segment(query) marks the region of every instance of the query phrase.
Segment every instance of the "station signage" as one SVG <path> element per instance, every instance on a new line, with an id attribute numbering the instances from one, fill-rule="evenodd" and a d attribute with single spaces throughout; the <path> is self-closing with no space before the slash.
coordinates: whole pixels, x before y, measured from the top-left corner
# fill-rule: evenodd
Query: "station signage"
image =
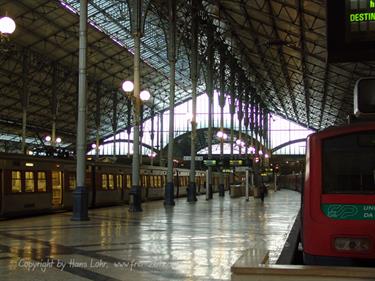
<path id="1" fill-rule="evenodd" d="M 231 169 L 222 169 L 222 172 L 225 173 L 233 173 L 233 170 Z"/>
<path id="2" fill-rule="evenodd" d="M 352 61 L 357 62 L 375 60 L 375 0 L 354 0 L 332 1 L 326 1 L 327 9 L 326 17 L 327 23 L 327 30 L 326 34 L 327 38 L 327 58 L 328 62 L 348 62 Z"/>
<path id="3" fill-rule="evenodd" d="M 216 166 L 217 162 L 216 160 L 205 160 L 203 161 L 204 165 L 209 166 Z"/>
<path id="4" fill-rule="evenodd" d="M 203 161 L 203 156 L 195 156 L 195 161 Z M 191 161 L 191 156 L 183 156 L 183 160 L 186 161 Z"/>
<path id="5" fill-rule="evenodd" d="M 346 3 L 346 41 L 351 42 L 371 41 L 375 39 L 375 0 L 347 0 Z"/>
<path id="6" fill-rule="evenodd" d="M 229 165 L 232 166 L 242 166 L 244 163 L 244 161 L 242 160 L 229 160 Z"/>

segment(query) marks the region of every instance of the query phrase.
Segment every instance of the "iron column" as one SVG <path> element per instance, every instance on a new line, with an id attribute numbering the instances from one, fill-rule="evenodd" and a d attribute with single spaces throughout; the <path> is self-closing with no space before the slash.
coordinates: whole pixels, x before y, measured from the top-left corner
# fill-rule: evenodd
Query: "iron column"
<path id="1" fill-rule="evenodd" d="M 198 68 L 198 39 L 199 19 L 198 15 L 199 7 L 201 0 L 192 0 L 192 28 L 191 32 L 192 36 L 191 72 L 192 86 L 192 103 L 191 136 L 191 160 L 189 184 L 187 199 L 188 202 L 193 202 L 197 201 L 196 194 L 196 176 L 195 165 L 196 149 L 195 145 L 196 139 L 196 128 L 197 94 Z"/>
<path id="2" fill-rule="evenodd" d="M 73 214 L 71 220 L 78 221 L 89 220 L 88 213 L 88 193 L 85 187 L 86 155 L 86 112 L 87 90 L 87 22 L 88 0 L 80 0 L 80 26 L 79 49 L 79 82 L 78 105 L 77 139 L 76 147 L 77 165 L 77 181 L 77 186 L 73 194 L 74 201 L 73 208 Z"/>
<path id="3" fill-rule="evenodd" d="M 174 135 L 174 117 L 175 83 L 175 75 L 176 53 L 176 1 L 172 0 L 168 0 L 169 10 L 169 31 L 168 50 L 168 54 L 170 71 L 169 76 L 170 90 L 169 101 L 170 103 L 169 128 L 168 159 L 167 184 L 165 188 L 165 193 L 164 206 L 175 206 L 174 197 L 173 170 L 173 157 Z"/>

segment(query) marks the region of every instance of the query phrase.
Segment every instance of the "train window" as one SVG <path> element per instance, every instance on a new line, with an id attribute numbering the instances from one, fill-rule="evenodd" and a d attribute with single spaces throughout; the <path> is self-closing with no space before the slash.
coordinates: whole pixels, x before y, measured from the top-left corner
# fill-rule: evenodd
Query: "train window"
<path id="1" fill-rule="evenodd" d="M 147 187 L 147 177 L 145 174 L 143 177 L 142 175 L 142 179 L 141 183 L 142 187 Z"/>
<path id="2" fill-rule="evenodd" d="M 157 176 L 157 187 L 161 188 L 162 186 L 162 180 L 161 176 Z"/>
<path id="3" fill-rule="evenodd" d="M 150 176 L 150 187 L 152 188 L 156 187 L 154 185 L 154 176 Z"/>
<path id="4" fill-rule="evenodd" d="M 102 174 L 102 189 L 106 190 L 108 189 L 107 174 Z"/>
<path id="5" fill-rule="evenodd" d="M 20 171 L 12 171 L 12 192 L 15 193 L 22 192 L 22 188 L 21 173 Z"/>
<path id="6" fill-rule="evenodd" d="M 25 192 L 34 192 L 35 187 L 34 176 L 34 172 L 30 171 L 26 171 L 28 172 L 25 172 Z"/>
<path id="7" fill-rule="evenodd" d="M 69 174 L 68 177 L 68 187 L 70 190 L 74 190 L 76 187 L 76 178 L 75 174 Z"/>
<path id="8" fill-rule="evenodd" d="M 109 174 L 108 177 L 108 185 L 109 189 L 113 190 L 114 188 L 114 178 L 113 174 Z"/>
<path id="9" fill-rule="evenodd" d="M 52 186 L 57 188 L 61 188 L 62 184 L 61 176 L 61 172 L 55 171 L 53 171 L 52 174 Z"/>
<path id="10" fill-rule="evenodd" d="M 159 187 L 163 188 L 164 184 L 163 180 L 163 176 L 159 176 Z"/>
<path id="11" fill-rule="evenodd" d="M 116 181 L 117 184 L 117 188 L 119 189 L 122 189 L 123 186 L 122 181 L 122 175 L 117 175 L 116 177 L 117 181 L 116 179 L 117 183 Z"/>
<path id="12" fill-rule="evenodd" d="M 375 86 L 375 79 L 373 78 L 365 78 L 358 80 L 355 86 L 354 95 L 354 113 L 356 116 L 367 115 L 374 115 L 375 111 L 375 97 L 373 93 Z M 374 145 L 373 141 L 371 145 Z"/>
<path id="13" fill-rule="evenodd" d="M 46 192 L 46 173 L 44 172 L 37 172 L 37 186 L 38 192 Z"/>
<path id="14" fill-rule="evenodd" d="M 129 190 L 131 188 L 132 184 L 131 175 L 126 175 L 126 186 Z"/>
<path id="15" fill-rule="evenodd" d="M 350 134 L 328 139 L 323 142 L 323 193 L 330 194 L 338 193 L 353 194 L 360 194 L 375 193 L 375 152 L 372 146 L 364 146 L 358 141 L 369 133 L 361 133 L 359 134 Z"/>

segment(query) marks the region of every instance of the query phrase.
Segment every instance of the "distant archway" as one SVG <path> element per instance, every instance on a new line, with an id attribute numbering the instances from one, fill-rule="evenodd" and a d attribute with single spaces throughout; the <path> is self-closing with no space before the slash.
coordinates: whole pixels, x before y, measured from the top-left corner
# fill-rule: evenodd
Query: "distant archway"
<path id="1" fill-rule="evenodd" d="M 271 149 L 272 154 L 273 153 L 280 149 L 289 145 L 301 142 L 306 142 L 306 138 L 302 138 L 304 139 L 298 139 L 292 140 L 275 147 Z"/>

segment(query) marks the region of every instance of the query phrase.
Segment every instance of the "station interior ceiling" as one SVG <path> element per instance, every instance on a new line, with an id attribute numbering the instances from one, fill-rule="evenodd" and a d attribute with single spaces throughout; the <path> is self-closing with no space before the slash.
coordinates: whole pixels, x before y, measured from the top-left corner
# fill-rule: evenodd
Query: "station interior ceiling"
<path id="1" fill-rule="evenodd" d="M 354 83 L 357 79 L 364 76 L 373 76 L 373 66 L 372 62 L 350 63 L 326 63 L 326 18 L 325 1 L 321 0 L 208 0 L 201 3 L 199 14 L 199 47 L 200 69 L 198 88 L 199 94 L 204 94 L 206 90 L 208 32 L 214 32 L 215 60 L 215 74 L 219 73 L 220 62 L 225 64 L 225 85 L 230 85 L 234 72 L 239 82 L 236 88 L 243 87 L 242 99 L 254 89 L 258 100 L 269 111 L 312 129 L 317 130 L 345 123 L 347 115 L 352 112 Z M 79 0 L 24 0 L 20 1 L 6 0 L 0 2 L 0 13 L 10 15 L 17 23 L 17 30 L 8 38 L 1 38 L 0 47 L 0 132 L 2 141 L 9 143 L 18 139 L 22 129 L 23 110 L 27 109 L 27 133 L 30 138 L 40 139 L 51 130 L 51 121 L 56 114 L 56 130 L 73 149 L 76 136 L 78 77 Z M 102 139 L 130 125 L 128 120 L 129 100 L 121 89 L 121 81 L 133 78 L 133 51 L 134 45 L 131 29 L 128 1 L 92 0 L 89 5 L 88 58 L 88 104 L 87 139 L 93 141 L 98 131 Z M 142 2 L 147 9 L 141 47 L 141 87 L 150 90 L 154 98 L 154 109 L 145 108 L 145 118 L 162 111 L 168 110 L 169 88 L 169 66 L 166 35 L 168 31 L 168 0 L 146 0 Z M 178 52 L 176 66 L 176 104 L 191 100 L 191 79 L 190 74 L 192 6 L 191 1 L 178 0 L 176 21 L 178 44 Z M 219 78 L 216 74 L 214 80 L 215 90 L 219 84 Z M 230 88 L 226 87 L 225 92 L 229 94 Z"/>

